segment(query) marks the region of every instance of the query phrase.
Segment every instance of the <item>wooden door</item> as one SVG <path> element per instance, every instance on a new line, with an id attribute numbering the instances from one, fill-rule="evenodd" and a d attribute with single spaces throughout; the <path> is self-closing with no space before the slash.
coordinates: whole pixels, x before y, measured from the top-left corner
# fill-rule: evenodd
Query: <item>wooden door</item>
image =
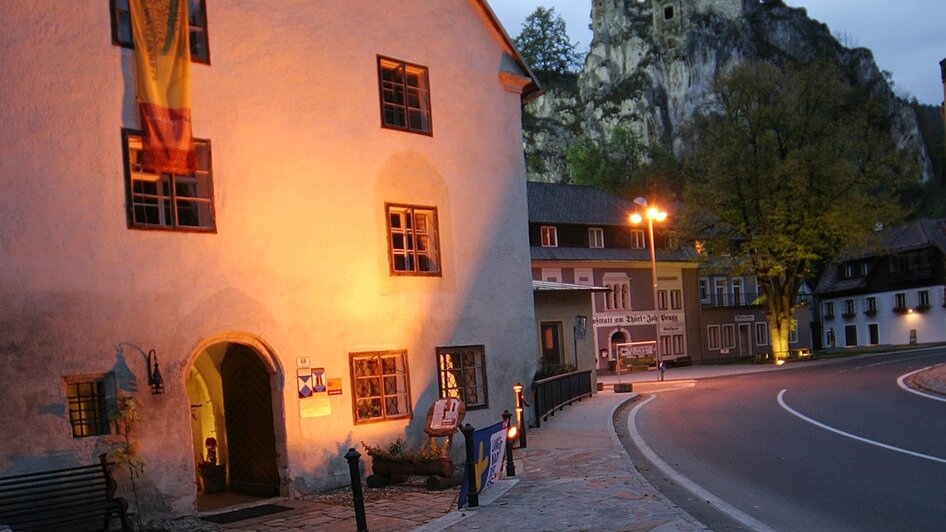
<path id="1" fill-rule="evenodd" d="M 256 353 L 247 346 L 232 344 L 228 348 L 221 366 L 221 370 L 228 451 L 230 488 L 238 492 L 263 496 L 274 496 L 279 494 L 279 480 L 276 462 L 276 445 L 274 428 L 270 377 L 265 366 Z"/>

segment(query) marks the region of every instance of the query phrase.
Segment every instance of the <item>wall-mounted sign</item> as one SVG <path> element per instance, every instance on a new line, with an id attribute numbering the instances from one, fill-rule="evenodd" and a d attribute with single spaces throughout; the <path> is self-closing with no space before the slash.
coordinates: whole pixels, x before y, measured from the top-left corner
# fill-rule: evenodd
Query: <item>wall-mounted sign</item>
<path id="1" fill-rule="evenodd" d="M 314 392 L 313 385 L 313 377 L 311 369 L 307 368 L 297 369 L 297 381 L 299 398 L 302 399 L 308 398 L 312 396 Z"/>
<path id="2" fill-rule="evenodd" d="M 602 316 L 594 317 L 592 321 L 595 327 L 619 325 L 652 325 L 659 322 L 661 324 L 681 324 L 685 323 L 685 317 L 683 312 L 663 312 L 656 314 L 651 311 L 641 311 L 628 313 L 622 315 Z"/>
<path id="3" fill-rule="evenodd" d="M 329 396 L 342 394 L 342 378 L 326 378 L 327 389 L 327 393 Z"/>
<path id="4" fill-rule="evenodd" d="M 735 321 L 738 322 L 750 322 L 755 321 L 755 316 L 753 315 L 736 315 L 735 317 Z"/>
<path id="5" fill-rule="evenodd" d="M 296 363 L 297 368 L 310 368 L 311 366 L 310 357 L 297 357 L 297 365 Z"/>

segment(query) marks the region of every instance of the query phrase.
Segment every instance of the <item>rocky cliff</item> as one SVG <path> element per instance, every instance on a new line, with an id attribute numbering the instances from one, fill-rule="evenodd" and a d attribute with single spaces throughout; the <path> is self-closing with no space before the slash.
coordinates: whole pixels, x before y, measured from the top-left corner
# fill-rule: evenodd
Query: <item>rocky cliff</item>
<path id="1" fill-rule="evenodd" d="M 634 129 L 644 142 L 671 146 L 677 154 L 684 150 L 680 128 L 698 112 L 712 111 L 716 105 L 712 84 L 717 75 L 748 59 L 811 61 L 820 57 L 833 59 L 860 84 L 880 94 L 896 117 L 894 134 L 901 146 L 913 151 L 926 179 L 933 175 L 914 112 L 906 102 L 896 97 L 867 48 L 847 48 L 835 39 L 827 26 L 809 18 L 804 8 L 790 8 L 780 0 L 593 0 L 591 9 L 594 37 L 579 77 L 546 87 L 546 94 L 526 106 L 524 139 L 531 180 L 567 181 L 564 160 L 565 149 L 580 134 L 598 137 L 620 123 Z"/>

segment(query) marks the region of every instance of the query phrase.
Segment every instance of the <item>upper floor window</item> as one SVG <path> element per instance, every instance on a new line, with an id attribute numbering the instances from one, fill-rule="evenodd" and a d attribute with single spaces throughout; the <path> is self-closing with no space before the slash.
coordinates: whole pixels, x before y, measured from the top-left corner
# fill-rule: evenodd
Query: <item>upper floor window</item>
<path id="1" fill-rule="evenodd" d="M 631 230 L 632 244 L 632 248 L 637 249 L 642 249 L 646 247 L 645 232 L 642 230 Z"/>
<path id="2" fill-rule="evenodd" d="M 123 128 L 122 135 L 125 154 L 126 199 L 129 213 L 129 226 L 137 228 L 153 228 L 177 230 L 215 230 L 215 224 L 210 140 L 194 139 L 196 152 L 197 170 L 191 175 L 157 174 L 144 172 L 140 163 L 142 140 L 140 133 Z"/>
<path id="3" fill-rule="evenodd" d="M 929 290 L 921 290 L 917 292 L 917 309 L 926 309 L 930 307 L 929 294 Z"/>
<path id="4" fill-rule="evenodd" d="M 834 306 L 833 302 L 825 302 L 823 306 L 824 318 L 828 319 L 832 319 L 834 316 Z"/>
<path id="5" fill-rule="evenodd" d="M 864 313 L 870 315 L 876 314 L 877 309 L 876 304 L 876 297 L 871 296 L 864 299 Z"/>
<path id="6" fill-rule="evenodd" d="M 732 289 L 733 305 L 743 305 L 742 290 L 742 279 L 732 279 L 731 283 Z"/>
<path id="7" fill-rule="evenodd" d="M 869 270 L 869 266 L 867 262 L 862 262 L 860 265 L 860 273 L 863 277 L 867 275 Z"/>
<path id="8" fill-rule="evenodd" d="M 906 293 L 895 293 L 895 305 L 894 310 L 906 310 Z"/>
<path id="9" fill-rule="evenodd" d="M 848 279 L 854 277 L 855 268 L 853 264 L 846 264 L 844 267 L 844 278 Z"/>
<path id="10" fill-rule="evenodd" d="M 706 303 L 709 299 L 708 284 L 708 280 L 702 277 L 699 281 L 699 290 L 700 300 Z"/>
<path id="11" fill-rule="evenodd" d="M 673 309 L 678 310 L 682 308 L 682 291 L 679 289 L 670 290 L 670 308 Z"/>
<path id="12" fill-rule="evenodd" d="M 465 347 L 451 347 L 437 348 L 438 367 L 440 376 L 440 397 L 453 397 L 461 399 L 468 409 L 481 408 L 486 408 L 488 404 L 486 371 L 484 346 L 467 346 Z"/>
<path id="13" fill-rule="evenodd" d="M 66 377 L 65 382 L 69 416 L 69 420 L 74 438 L 110 434 L 109 413 L 115 408 L 114 401 L 114 380 L 107 376 L 83 377 Z"/>
<path id="14" fill-rule="evenodd" d="M 378 61 L 382 122 L 383 127 L 431 135 L 432 134 L 429 91 L 428 72 L 426 67 L 378 56 Z"/>
<path id="15" fill-rule="evenodd" d="M 667 310 L 667 290 L 658 290 L 658 310 Z"/>
<path id="16" fill-rule="evenodd" d="M 388 223 L 389 256 L 391 271 L 395 274 L 436 275 L 440 274 L 438 228 L 436 208 L 386 204 L 386 211 Z"/>
<path id="17" fill-rule="evenodd" d="M 194 62 L 210 64 L 209 51 L 208 27 L 205 0 L 187 0 L 188 10 L 189 36 L 191 59 Z M 109 0 L 110 4 L 112 35 L 112 43 L 127 48 L 134 48 L 132 33 L 129 0 Z"/>
<path id="18" fill-rule="evenodd" d="M 844 299 L 844 317 L 850 317 L 854 316 L 856 312 L 855 303 L 855 299 Z"/>
<path id="19" fill-rule="evenodd" d="M 722 278 L 715 279 L 715 305 L 720 306 L 726 305 L 726 279 Z"/>
<path id="20" fill-rule="evenodd" d="M 589 247 L 594 248 L 604 248 L 604 234 L 602 228 L 589 228 Z"/>
<path id="21" fill-rule="evenodd" d="M 543 226 L 540 228 L 541 238 L 541 247 L 557 247 L 557 228 L 554 226 Z"/>
<path id="22" fill-rule="evenodd" d="M 352 395 L 354 419 L 355 423 L 361 423 L 409 417 L 411 412 L 408 369 L 406 351 L 385 351 L 381 352 L 355 353 L 350 354 L 350 367 L 352 383 Z"/>
<path id="23" fill-rule="evenodd" d="M 666 234 L 666 245 L 668 249 L 679 249 L 679 239 L 677 231 L 668 231 Z"/>

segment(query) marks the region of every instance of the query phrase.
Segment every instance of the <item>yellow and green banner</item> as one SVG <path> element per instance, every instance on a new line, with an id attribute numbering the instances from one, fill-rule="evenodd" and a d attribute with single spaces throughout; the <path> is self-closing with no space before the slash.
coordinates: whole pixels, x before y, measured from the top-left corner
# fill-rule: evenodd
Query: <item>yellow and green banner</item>
<path id="1" fill-rule="evenodd" d="M 136 66 L 137 97 L 143 140 L 143 148 L 140 161 L 145 171 L 157 173 L 192 174 L 196 168 L 195 148 L 192 136 L 190 100 L 190 64 L 188 0 L 129 0 Z"/>

